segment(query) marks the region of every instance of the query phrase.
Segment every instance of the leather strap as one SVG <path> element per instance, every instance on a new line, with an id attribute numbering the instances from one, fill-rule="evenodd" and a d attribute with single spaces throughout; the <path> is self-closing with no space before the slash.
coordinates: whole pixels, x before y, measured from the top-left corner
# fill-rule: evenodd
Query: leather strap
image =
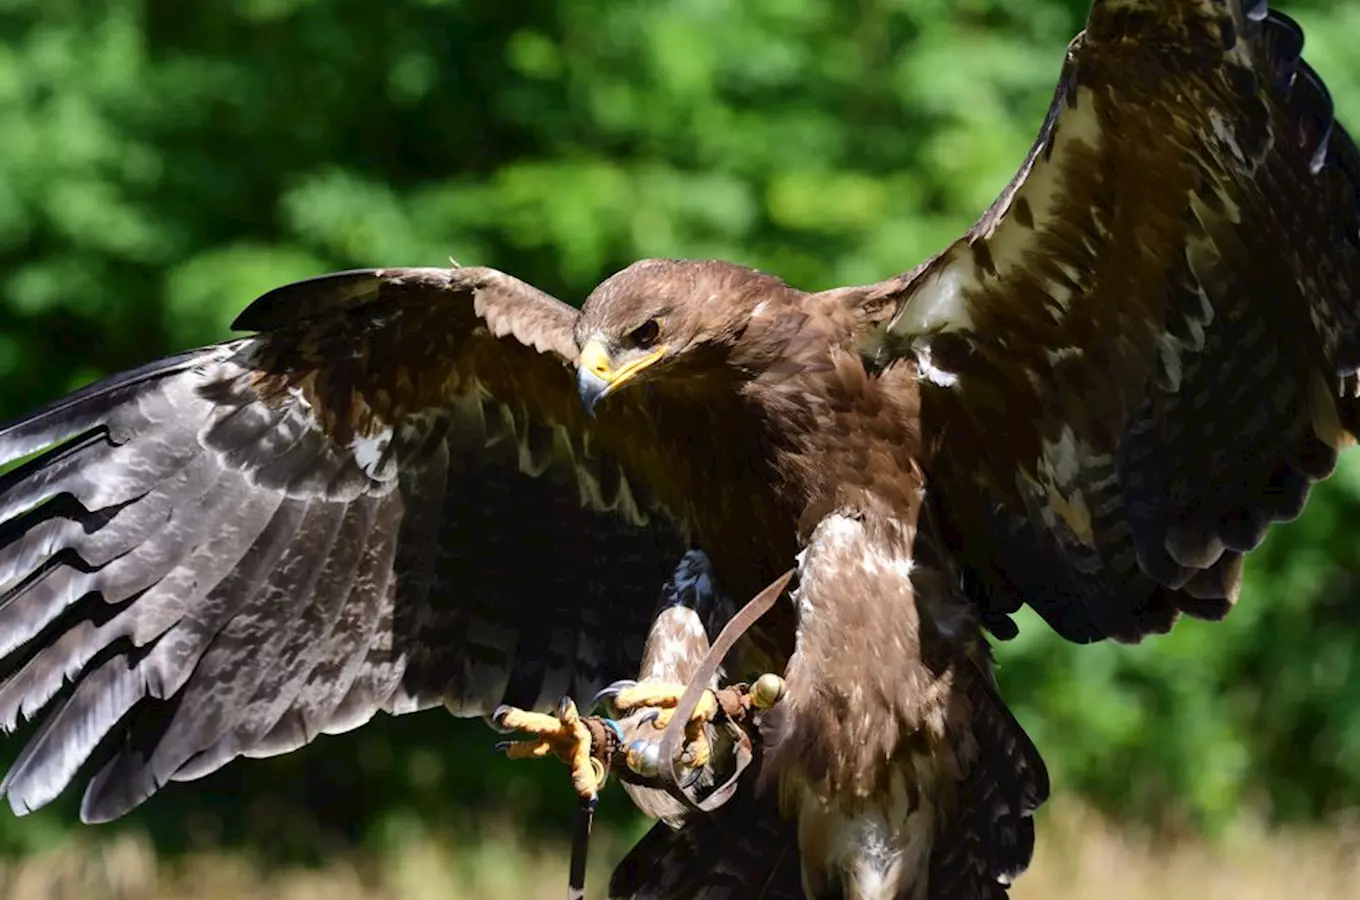
<path id="1" fill-rule="evenodd" d="M 699 801 L 680 784 L 675 769 L 675 757 L 687 725 L 703 693 L 733 646 L 774 604 L 795 574 L 795 569 L 789 569 L 742 607 L 725 626 L 700 663 L 674 711 L 660 740 L 657 780 L 668 793 L 693 811 L 708 813 L 718 808 L 728 801 L 737 788 L 740 776 L 754 758 L 749 738 L 745 734 L 737 745 L 735 770 L 728 780 Z"/>
<path id="2" fill-rule="evenodd" d="M 694 811 L 706 813 L 719 808 L 731 798 L 739 783 L 740 776 L 754 758 L 749 736 L 738 727 L 741 736 L 736 749 L 736 767 L 730 778 L 702 800 L 696 800 L 678 781 L 674 766 L 674 759 L 679 742 L 704 690 L 737 640 L 772 607 L 796 571 L 791 568 L 748 602 L 726 625 L 701 661 L 663 732 L 659 747 L 660 761 L 657 779 L 669 794 Z M 599 797 L 593 797 L 578 807 L 571 845 L 568 885 L 568 900 L 583 900 L 590 834 Z M 607 749 L 600 755 L 606 761 L 619 750 L 616 731 L 605 735 L 603 725 L 597 722 L 590 725 L 593 747 Z"/>
<path id="3" fill-rule="evenodd" d="M 589 840 L 595 811 L 598 804 L 598 796 L 578 806 L 572 837 L 569 870 L 568 900 L 584 900 L 586 868 L 588 859 Z"/>

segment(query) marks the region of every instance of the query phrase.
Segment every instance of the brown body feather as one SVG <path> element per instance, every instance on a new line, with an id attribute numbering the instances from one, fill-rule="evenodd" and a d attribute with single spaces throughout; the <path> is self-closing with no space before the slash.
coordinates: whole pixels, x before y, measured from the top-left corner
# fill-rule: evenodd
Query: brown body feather
<path id="1" fill-rule="evenodd" d="M 684 679 L 733 598 L 750 597 L 797 559 L 796 591 L 750 634 L 727 674 L 785 671 L 788 697 L 762 725 L 757 773 L 717 817 L 688 818 L 644 784 L 629 787 L 640 806 L 667 817 L 619 870 L 616 897 L 823 897 L 1000 900 L 1033 851 L 1032 813 L 1049 791 L 1042 761 L 996 692 L 983 627 L 1013 634 L 1008 615 L 1027 602 L 1070 640 L 1133 639 L 1169 628 L 1179 613 L 1221 617 L 1236 596 L 1242 559 L 1272 522 L 1295 515 L 1356 430 L 1360 341 L 1360 153 L 1337 123 L 1291 19 L 1240 0 L 1097 0 L 1065 63 L 1049 115 L 1017 176 L 972 229 L 935 258 L 879 284 L 806 294 L 773 277 L 723 262 L 643 261 L 611 277 L 577 311 L 493 269 L 397 269 L 342 273 L 282 288 L 255 302 L 237 323 L 261 333 L 120 374 L 0 428 L 0 463 L 41 454 L 0 478 L 0 722 L 8 727 L 53 705 L 0 787 L 19 812 L 52 800 L 111 733 L 111 755 L 88 786 L 81 815 L 95 821 L 122 815 L 171 780 L 196 778 L 235 758 L 284 752 L 372 717 L 442 704 L 458 715 L 483 715 L 502 702 L 543 709 L 637 672 Z M 686 601 L 697 547 L 706 555 L 705 613 Z"/>

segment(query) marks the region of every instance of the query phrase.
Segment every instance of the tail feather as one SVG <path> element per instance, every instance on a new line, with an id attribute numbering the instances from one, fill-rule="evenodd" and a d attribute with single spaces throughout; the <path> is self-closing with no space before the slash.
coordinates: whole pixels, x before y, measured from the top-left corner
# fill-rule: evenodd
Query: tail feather
<path id="1" fill-rule="evenodd" d="M 1009 886 L 1030 866 L 1035 838 L 1033 814 L 1048 798 L 1050 789 L 1048 771 L 1036 747 L 991 685 L 979 685 L 975 690 L 973 733 L 977 753 L 958 788 L 956 813 L 936 839 L 930 861 L 928 900 L 1007 900 Z"/>
<path id="2" fill-rule="evenodd" d="M 794 823 L 781 817 L 773 794 L 756 793 L 754 779 L 748 778 L 734 798 L 711 814 L 690 816 L 679 829 L 659 821 L 617 865 L 609 886 L 609 900 L 804 900 Z"/>

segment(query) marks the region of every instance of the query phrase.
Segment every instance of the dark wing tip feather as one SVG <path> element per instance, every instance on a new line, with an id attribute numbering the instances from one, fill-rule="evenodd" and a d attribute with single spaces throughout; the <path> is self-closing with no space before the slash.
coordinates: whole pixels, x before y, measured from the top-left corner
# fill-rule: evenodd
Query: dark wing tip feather
<path id="1" fill-rule="evenodd" d="M 1296 117 L 1298 129 L 1291 137 L 1312 152 L 1310 170 L 1315 176 L 1339 148 L 1333 148 L 1333 131 L 1336 126 L 1334 102 L 1324 81 L 1303 57 L 1305 37 L 1302 27 L 1285 13 L 1272 9 L 1262 24 L 1262 42 L 1276 91 L 1286 98 L 1287 107 Z M 1339 143 L 1344 144 L 1350 140 L 1343 130 Z"/>
<path id="2" fill-rule="evenodd" d="M 1270 410 L 1276 426 L 1261 439 L 1249 432 L 1250 423 L 1225 407 L 1219 414 L 1217 435 L 1196 425 L 1161 428 L 1161 433 L 1126 436 L 1122 472 L 1131 501 L 1130 519 L 1141 567 L 1162 585 L 1172 588 L 1170 611 L 1212 620 L 1222 618 L 1231 608 L 1240 587 L 1243 556 L 1260 545 L 1273 523 L 1291 520 L 1301 514 L 1313 483 L 1327 477 L 1335 467 L 1337 435 L 1318 436 L 1335 429 L 1299 418 L 1295 410 L 1309 401 L 1308 379 L 1350 374 L 1360 363 L 1360 312 L 1353 303 L 1357 279 L 1356 244 L 1360 237 L 1360 151 L 1336 117 L 1332 96 L 1322 79 L 1303 57 L 1305 34 L 1298 22 L 1263 1 L 1244 5 L 1245 33 L 1255 44 L 1258 73 L 1266 77 L 1278 115 L 1272 155 L 1256 163 L 1256 181 L 1240 190 L 1277 193 L 1288 190 L 1315 207 L 1302 210 L 1275 207 L 1275 221 L 1255 221 L 1255 230 L 1276 229 L 1275 241 L 1292 239 L 1301 231 L 1308 246 L 1295 246 L 1305 267 L 1291 274 L 1303 302 L 1314 306 L 1314 322 L 1273 318 L 1267 302 L 1254 302 L 1249 285 L 1207 299 L 1222 312 L 1213 326 L 1220 343 L 1215 357 L 1213 336 L 1197 363 L 1203 383 L 1222 393 L 1232 378 L 1244 384 L 1253 376 L 1244 357 L 1263 348 L 1244 333 L 1232 334 L 1233 322 L 1266 326 L 1270 351 L 1280 358 L 1265 381 L 1258 376 L 1257 390 L 1264 398 L 1295 387 L 1292 404 Z M 1246 464 L 1226 463 L 1202 472 L 1207 496 L 1177 501 L 1173 473 L 1210 458 L 1228 433 L 1248 437 L 1258 454 Z M 1354 433 L 1344 414 L 1345 397 L 1332 396 L 1344 430 Z M 1141 444 L 1142 460 L 1127 456 L 1132 445 Z M 1237 476 L 1235 484 L 1222 484 L 1225 470 Z M 1188 415 L 1180 408 L 1165 418 Z M 1226 285 L 1233 275 L 1216 273 Z M 1160 471 L 1149 479 L 1148 463 Z M 1167 435 L 1176 432 L 1183 436 L 1174 442 Z"/>
<path id="3" fill-rule="evenodd" d="M 1300 24 L 1286 13 L 1271 8 L 1262 0 L 1259 4 L 1263 44 L 1268 64 L 1276 76 L 1276 90 L 1286 98 L 1287 107 L 1298 116 L 1300 129 L 1295 136 L 1305 149 L 1313 150 L 1312 171 L 1315 176 L 1325 167 L 1334 167 L 1341 172 L 1343 183 L 1349 190 L 1350 219 L 1353 225 L 1360 207 L 1360 151 L 1346 128 L 1336 117 L 1334 100 L 1324 80 L 1303 56 L 1305 34 Z M 1344 365 L 1348 371 L 1360 364 L 1358 360 Z M 1360 234 L 1351 234 L 1352 239 L 1360 238 Z"/>

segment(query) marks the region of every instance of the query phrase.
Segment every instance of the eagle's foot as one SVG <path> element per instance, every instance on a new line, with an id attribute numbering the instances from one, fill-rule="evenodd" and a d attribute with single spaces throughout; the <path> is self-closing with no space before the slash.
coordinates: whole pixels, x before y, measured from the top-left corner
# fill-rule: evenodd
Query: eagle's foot
<path id="1" fill-rule="evenodd" d="M 625 680 L 616 682 L 595 695 L 595 703 L 607 702 L 619 718 L 628 717 L 645 710 L 644 716 L 638 720 L 640 725 L 649 723 L 657 735 L 664 731 L 687 688 L 685 684 L 646 680 L 639 682 Z M 705 689 L 686 725 L 684 742 L 676 762 L 687 768 L 700 769 L 708 763 L 712 752 L 704 729 L 720 709 L 714 691 Z M 656 771 L 657 744 L 638 740 L 629 745 L 633 750 L 628 759 L 629 768 L 639 775 L 650 778 Z"/>
<path id="2" fill-rule="evenodd" d="M 570 767 L 573 788 L 583 803 L 590 805 L 595 802 L 607 776 L 609 755 L 604 746 L 609 741 L 597 740 L 594 734 L 607 720 L 583 719 L 570 697 L 563 697 L 555 716 L 523 710 L 515 707 L 499 706 L 490 717 L 494 726 L 504 732 L 526 732 L 534 737 L 529 739 L 503 742 L 497 745 L 511 759 L 543 758 L 554 754 Z"/>
<path id="3" fill-rule="evenodd" d="M 687 688 L 685 684 L 663 682 L 647 680 L 642 682 L 625 681 L 615 682 L 595 696 L 595 703 L 608 702 L 619 716 L 625 716 L 643 709 L 656 710 L 651 720 L 657 729 L 664 729 Z M 701 725 L 712 719 L 718 708 L 716 697 L 712 690 L 704 690 L 689 720 Z"/>
<path id="4" fill-rule="evenodd" d="M 784 679 L 767 672 L 749 686 L 745 684 L 730 685 L 717 691 L 705 689 L 685 725 L 685 740 L 677 762 L 686 767 L 697 769 L 707 765 L 712 754 L 705 728 L 720 715 L 739 723 L 745 720 L 753 710 L 769 709 L 784 696 Z M 622 717 L 641 710 L 648 710 L 647 718 L 658 733 L 665 729 L 688 686 L 683 684 L 654 681 L 637 682 L 625 680 L 613 683 L 595 696 L 594 703 L 608 702 L 616 715 Z M 639 774 L 655 771 L 655 750 L 645 749 L 645 742 L 629 743 L 628 767 Z"/>

